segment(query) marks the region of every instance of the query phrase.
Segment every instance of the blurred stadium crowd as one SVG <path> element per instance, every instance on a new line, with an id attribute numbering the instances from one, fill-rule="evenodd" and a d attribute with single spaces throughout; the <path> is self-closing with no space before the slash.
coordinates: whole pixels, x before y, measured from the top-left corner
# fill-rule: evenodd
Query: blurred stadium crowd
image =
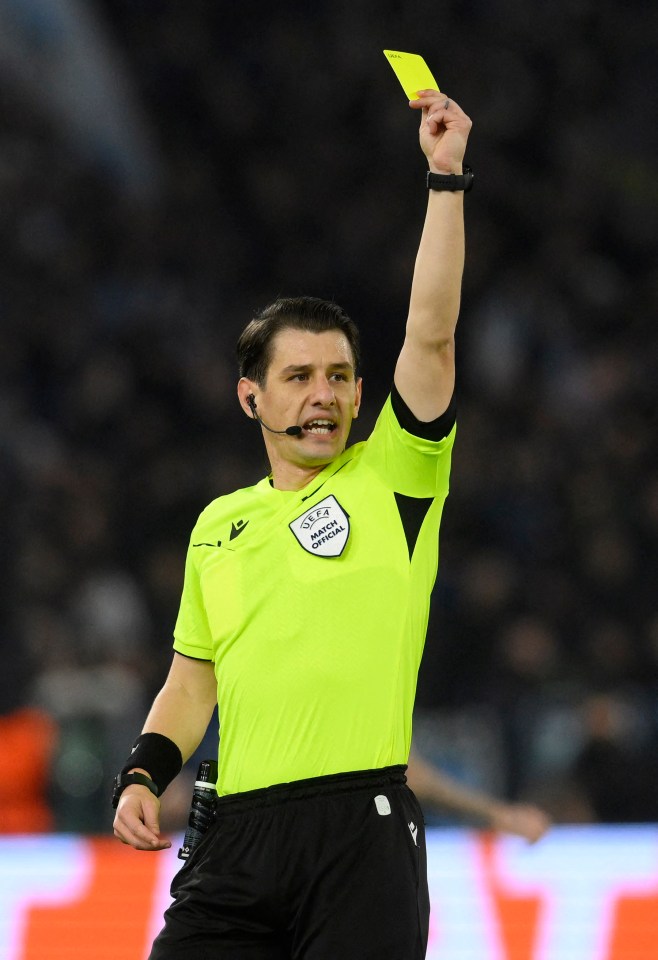
<path id="1" fill-rule="evenodd" d="M 658 467 L 655 440 L 658 195 L 657 61 L 658 11 L 653 3 L 604 0 L 429 2 L 318 0 L 280 5 L 164 0 L 3 0 L 0 9 L 0 408 L 0 830 L 26 822 L 28 784 L 45 791 L 47 813 L 29 812 L 28 822 L 64 830 L 109 830 L 109 786 L 168 667 L 188 535 L 198 513 L 213 497 L 260 478 L 266 469 L 260 438 L 235 403 L 234 342 L 251 313 L 277 296 L 305 293 L 336 299 L 364 331 L 366 412 L 353 439 L 364 436 L 386 394 L 402 333 L 413 261 L 424 210 L 424 165 L 416 143 L 416 120 L 381 53 L 383 47 L 418 51 L 475 122 L 469 154 L 477 185 L 467 199 L 468 256 L 459 333 L 459 432 L 442 539 L 442 561 L 419 686 L 415 741 L 422 753 L 471 785 L 543 804 L 559 822 L 658 820 L 658 617 L 657 606 Z"/>

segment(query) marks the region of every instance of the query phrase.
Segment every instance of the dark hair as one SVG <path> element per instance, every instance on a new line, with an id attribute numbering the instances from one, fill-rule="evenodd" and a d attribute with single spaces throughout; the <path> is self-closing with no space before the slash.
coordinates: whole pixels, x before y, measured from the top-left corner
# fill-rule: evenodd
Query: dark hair
<path id="1" fill-rule="evenodd" d="M 262 386 L 265 382 L 272 354 L 272 345 L 274 338 L 281 330 L 289 328 L 318 333 L 337 329 L 345 334 L 350 345 L 356 374 L 360 363 L 360 348 L 358 328 L 341 307 L 332 302 L 313 297 L 302 296 L 293 298 L 280 298 L 266 307 L 245 327 L 237 342 L 237 352 L 240 376 L 251 380 Z"/>

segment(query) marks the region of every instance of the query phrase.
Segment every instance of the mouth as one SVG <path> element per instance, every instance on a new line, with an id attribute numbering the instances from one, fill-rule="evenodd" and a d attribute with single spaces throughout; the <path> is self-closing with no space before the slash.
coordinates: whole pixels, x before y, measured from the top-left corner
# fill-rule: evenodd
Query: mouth
<path id="1" fill-rule="evenodd" d="M 330 435 L 337 429 L 337 425 L 334 420 L 327 418 L 315 418 L 305 422 L 303 426 L 304 432 L 308 434 L 320 436 L 326 436 Z"/>

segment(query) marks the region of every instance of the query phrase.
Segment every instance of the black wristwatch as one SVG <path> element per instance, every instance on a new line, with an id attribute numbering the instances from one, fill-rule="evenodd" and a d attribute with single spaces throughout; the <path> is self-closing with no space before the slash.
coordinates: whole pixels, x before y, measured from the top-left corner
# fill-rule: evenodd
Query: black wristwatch
<path id="1" fill-rule="evenodd" d="M 157 798 L 159 794 L 158 788 L 155 782 L 145 775 L 137 772 L 125 774 L 118 774 L 115 778 L 113 786 L 112 803 L 113 808 L 117 808 L 122 792 L 129 786 L 133 784 L 145 785 Z"/>
<path id="2" fill-rule="evenodd" d="M 428 189 L 440 191 L 462 191 L 467 192 L 471 190 L 474 182 L 474 175 L 471 166 L 463 165 L 463 172 L 461 175 L 451 174 L 436 174 L 428 171 L 426 177 L 426 185 Z"/>

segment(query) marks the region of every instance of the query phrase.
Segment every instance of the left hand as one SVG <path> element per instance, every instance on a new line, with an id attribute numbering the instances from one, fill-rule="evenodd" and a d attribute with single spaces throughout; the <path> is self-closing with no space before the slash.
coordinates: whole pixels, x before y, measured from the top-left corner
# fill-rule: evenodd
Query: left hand
<path id="1" fill-rule="evenodd" d="M 443 174 L 450 173 L 460 174 L 468 137 L 473 122 L 455 102 L 444 93 L 433 90 L 419 91 L 419 98 L 408 102 L 410 107 L 422 111 L 419 136 L 420 145 L 428 160 L 430 170 L 435 173 Z"/>

